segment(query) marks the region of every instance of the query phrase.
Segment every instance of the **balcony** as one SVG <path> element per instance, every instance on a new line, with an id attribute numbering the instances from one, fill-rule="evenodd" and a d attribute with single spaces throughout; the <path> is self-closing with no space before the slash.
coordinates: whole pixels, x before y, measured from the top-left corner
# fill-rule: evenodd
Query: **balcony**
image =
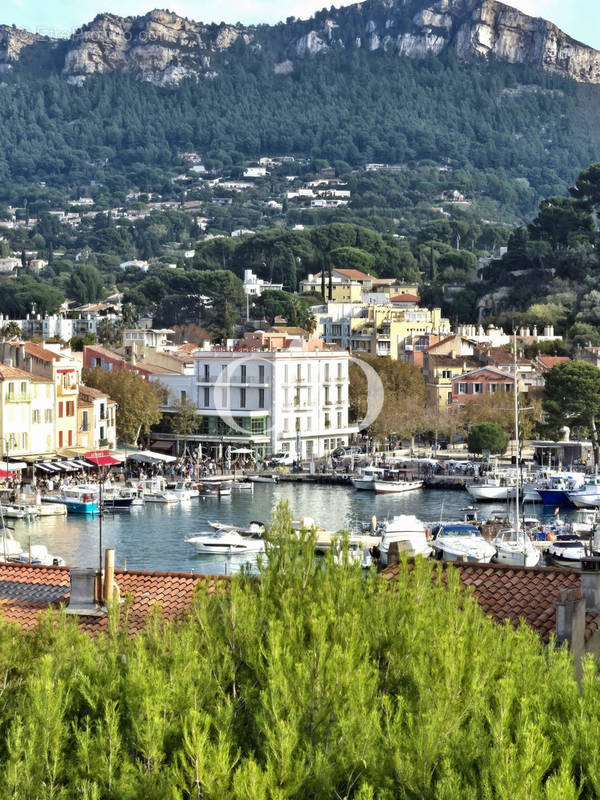
<path id="1" fill-rule="evenodd" d="M 78 385 L 76 384 L 65 387 L 60 382 L 57 386 L 57 396 L 72 396 L 78 394 Z"/>
<path id="2" fill-rule="evenodd" d="M 16 403 L 25 402 L 31 402 L 33 399 L 33 392 L 8 392 L 5 396 L 6 402 Z"/>

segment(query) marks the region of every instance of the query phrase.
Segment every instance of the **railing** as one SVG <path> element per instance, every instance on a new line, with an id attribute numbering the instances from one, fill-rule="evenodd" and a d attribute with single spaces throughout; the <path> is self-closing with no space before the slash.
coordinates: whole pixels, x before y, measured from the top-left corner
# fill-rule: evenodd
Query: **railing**
<path id="1" fill-rule="evenodd" d="M 33 398 L 33 392 L 7 392 L 6 397 L 6 402 L 31 402 Z"/>
<path id="2" fill-rule="evenodd" d="M 109 443 L 109 440 L 105 438 L 99 440 L 99 447 L 107 447 Z"/>

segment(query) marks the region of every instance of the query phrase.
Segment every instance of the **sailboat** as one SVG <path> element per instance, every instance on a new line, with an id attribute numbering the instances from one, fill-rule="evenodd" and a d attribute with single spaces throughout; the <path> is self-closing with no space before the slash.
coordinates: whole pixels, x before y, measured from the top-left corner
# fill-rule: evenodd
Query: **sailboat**
<path id="1" fill-rule="evenodd" d="M 494 560 L 498 563 L 514 566 L 534 567 L 538 564 L 541 556 L 540 550 L 536 548 L 529 534 L 521 528 L 519 513 L 519 479 L 517 474 L 517 480 L 515 484 L 515 509 L 513 526 L 498 533 L 493 542 L 496 549 Z M 515 426 L 516 460 L 517 470 L 520 466 L 519 420 L 519 387 L 518 383 L 519 377 L 518 369 L 516 332 L 514 338 L 514 404 Z"/>

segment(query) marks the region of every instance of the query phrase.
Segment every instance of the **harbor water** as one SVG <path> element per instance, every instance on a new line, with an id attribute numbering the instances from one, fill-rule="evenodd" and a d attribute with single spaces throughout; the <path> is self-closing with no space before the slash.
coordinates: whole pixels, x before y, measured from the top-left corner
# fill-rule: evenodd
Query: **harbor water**
<path id="1" fill-rule="evenodd" d="M 473 504 L 466 491 L 423 490 L 397 495 L 378 495 L 349 488 L 301 483 L 259 484 L 251 491 L 233 490 L 231 496 L 197 498 L 175 504 L 150 503 L 124 511 L 104 513 L 102 519 L 102 546 L 116 549 L 116 567 L 156 571 L 179 571 L 212 574 L 225 574 L 240 569 L 241 563 L 221 555 L 200 554 L 184 539 L 209 529 L 208 521 L 216 521 L 243 526 L 254 520 L 268 523 L 279 501 L 288 501 L 294 520 L 311 517 L 317 526 L 329 530 L 359 530 L 375 515 L 380 521 L 396 514 L 414 514 L 426 523 L 463 518 L 463 508 Z M 43 517 L 31 522 L 7 520 L 8 525 L 15 528 L 12 534 L 26 550 L 28 544 L 45 544 L 50 553 L 61 556 L 69 566 L 97 566 L 99 562 L 99 517 L 71 514 L 63 517 Z M 506 503 L 486 503 L 478 506 L 479 518 L 483 519 L 494 511 L 506 509 Z M 552 515 L 554 509 L 528 503 L 526 512 L 539 517 Z M 568 520 L 570 513 L 561 510 L 561 518 Z"/>

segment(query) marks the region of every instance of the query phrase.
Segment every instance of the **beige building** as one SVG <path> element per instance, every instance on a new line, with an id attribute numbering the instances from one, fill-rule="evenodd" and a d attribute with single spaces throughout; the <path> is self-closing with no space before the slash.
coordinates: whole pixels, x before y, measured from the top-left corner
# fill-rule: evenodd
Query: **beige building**
<path id="1" fill-rule="evenodd" d="M 116 403 L 106 394 L 94 388 L 80 385 L 78 399 L 78 446 L 87 450 L 97 450 L 107 448 L 112 449 L 116 448 Z"/>

